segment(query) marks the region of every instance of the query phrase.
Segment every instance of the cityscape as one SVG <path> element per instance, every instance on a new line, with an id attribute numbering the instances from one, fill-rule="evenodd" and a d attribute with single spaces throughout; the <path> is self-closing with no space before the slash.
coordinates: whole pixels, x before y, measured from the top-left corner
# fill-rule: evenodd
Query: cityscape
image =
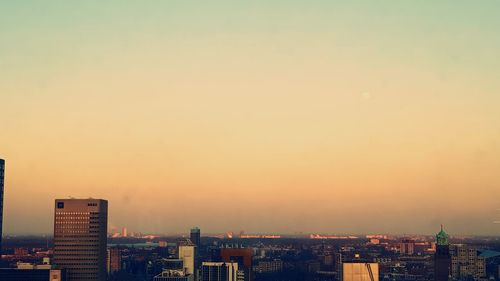
<path id="1" fill-rule="evenodd" d="M 354 235 L 330 235 L 314 234 L 304 235 L 252 234 L 227 232 L 223 234 L 203 235 L 201 228 L 195 227 L 181 236 L 164 236 L 151 234 L 129 233 L 127 228 L 123 227 L 120 232 L 108 233 L 108 201 L 104 199 L 56 199 L 54 203 L 54 234 L 49 237 L 23 236 L 6 236 L 2 244 L 2 267 L 0 271 L 0 280 L 49 281 L 119 280 L 164 281 L 255 281 L 259 280 L 280 281 L 304 280 L 319 281 L 401 281 L 412 280 L 421 281 L 468 280 L 475 281 L 500 280 L 500 237 L 449 237 L 442 224 L 436 236 L 422 235 L 412 235 L 400 236 L 384 234 Z M 5 160 L 0 159 L 0 199 L 4 198 Z M 0 208 L 0 222 L 4 219 Z"/>
<path id="2" fill-rule="evenodd" d="M 63 0 L 0 0 L 0 281 L 500 281 L 500 0 L 347 0 L 140 0 Z"/>

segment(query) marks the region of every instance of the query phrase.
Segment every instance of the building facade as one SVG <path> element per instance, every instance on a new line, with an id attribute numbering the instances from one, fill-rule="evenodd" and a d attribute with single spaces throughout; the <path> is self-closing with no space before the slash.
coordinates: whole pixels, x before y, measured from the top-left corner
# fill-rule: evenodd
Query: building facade
<path id="1" fill-rule="evenodd" d="M 203 262 L 202 265 L 201 281 L 241 281 L 240 276 L 238 268 L 238 263 L 214 262 Z"/>
<path id="2" fill-rule="evenodd" d="M 346 262 L 348 263 L 343 263 L 342 278 L 343 281 L 379 281 L 379 270 L 378 263 L 353 262 Z"/>
<path id="3" fill-rule="evenodd" d="M 449 253 L 451 257 L 451 276 L 453 280 L 480 280 L 486 277 L 486 267 L 485 258 L 479 255 L 477 248 L 468 245 L 460 244 L 454 244 L 449 246 Z"/>
<path id="4" fill-rule="evenodd" d="M 253 271 L 260 273 L 265 273 L 282 272 L 283 270 L 283 261 L 278 259 L 274 259 L 276 260 L 266 261 L 258 261 L 257 265 L 253 266 Z"/>
<path id="5" fill-rule="evenodd" d="M 179 257 L 183 262 L 183 267 L 186 273 L 189 274 L 194 275 L 196 271 L 196 246 L 192 245 L 180 245 L 179 248 Z"/>
<path id="6" fill-rule="evenodd" d="M 107 277 L 107 229 L 108 201 L 100 199 L 56 199 L 55 204 L 54 237 L 54 264 L 68 271 L 68 281 L 87 281 L 92 280 L 105 281 Z"/>
<path id="7" fill-rule="evenodd" d="M 109 248 L 107 251 L 107 270 L 108 274 L 111 274 L 120 271 L 122 268 L 122 263 L 121 250 L 118 248 Z"/>
<path id="8" fill-rule="evenodd" d="M 415 241 L 412 239 L 406 238 L 402 240 L 399 246 L 399 251 L 401 255 L 413 255 L 415 252 Z"/>

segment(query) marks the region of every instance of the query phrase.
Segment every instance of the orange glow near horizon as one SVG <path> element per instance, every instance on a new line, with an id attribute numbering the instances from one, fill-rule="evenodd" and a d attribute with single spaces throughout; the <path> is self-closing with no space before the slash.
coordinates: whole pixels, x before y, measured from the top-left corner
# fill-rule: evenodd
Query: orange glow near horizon
<path id="1" fill-rule="evenodd" d="M 500 25 L 492 7 L 456 7 L 408 4 L 398 3 L 398 13 L 388 13 L 384 5 L 371 4 L 360 12 L 354 4 L 318 4 L 307 8 L 294 0 L 287 4 L 202 4 L 196 9 L 174 1 L 162 4 L 137 6 L 132 2 L 119 7 L 96 4 L 73 3 L 65 7 L 48 6 L 46 15 L 11 2 L 0 4 L 0 76 L 0 158 L 6 159 L 5 228 L 6 233 L 52 232 L 53 199 L 71 196 L 109 199 L 110 227 L 153 233 L 180 233 L 197 224 L 204 232 L 247 231 L 251 233 L 433 233 L 443 222 L 452 234 L 495 234 L 500 228 L 491 222 L 498 218 L 500 191 L 500 86 L 498 79 L 500 40 L 494 27 Z M 461 12 L 473 10 L 484 25 L 464 24 Z"/>

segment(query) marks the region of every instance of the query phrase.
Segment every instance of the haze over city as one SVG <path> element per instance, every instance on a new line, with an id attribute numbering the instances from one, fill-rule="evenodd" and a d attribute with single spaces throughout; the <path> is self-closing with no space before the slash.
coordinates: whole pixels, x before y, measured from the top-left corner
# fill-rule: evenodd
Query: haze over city
<path id="1" fill-rule="evenodd" d="M 450 234 L 499 235 L 500 225 L 492 222 L 500 220 L 500 81 L 500 38 L 498 34 L 500 1 L 488 1 L 402 1 L 342 2 L 330 1 L 201 1 L 119 2 L 3 1 L 0 6 L 0 158 L 5 159 L 4 234 L 52 233 L 55 198 L 106 198 L 109 202 L 109 228 L 155 233 L 182 233 L 196 224 L 206 233 L 244 230 L 250 233 L 435 233 L 442 222 Z"/>

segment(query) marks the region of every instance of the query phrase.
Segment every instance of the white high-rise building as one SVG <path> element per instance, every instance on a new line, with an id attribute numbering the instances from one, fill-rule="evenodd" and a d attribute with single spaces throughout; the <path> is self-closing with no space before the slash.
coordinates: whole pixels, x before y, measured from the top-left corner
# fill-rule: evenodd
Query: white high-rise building
<path id="1" fill-rule="evenodd" d="M 183 259 L 183 266 L 186 274 L 189 274 L 194 275 L 196 270 L 196 246 L 192 245 L 180 245 L 179 248 L 179 259 Z"/>

